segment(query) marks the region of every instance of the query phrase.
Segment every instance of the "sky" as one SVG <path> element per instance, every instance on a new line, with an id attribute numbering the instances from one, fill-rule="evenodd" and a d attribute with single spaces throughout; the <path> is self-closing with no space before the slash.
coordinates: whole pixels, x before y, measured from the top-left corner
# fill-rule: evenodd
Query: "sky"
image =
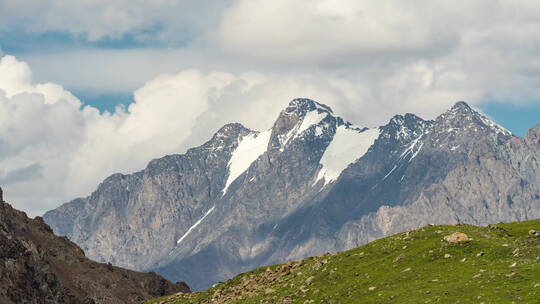
<path id="1" fill-rule="evenodd" d="M 263 130 L 269 128 L 278 114 L 294 97 L 308 97 L 331 106 L 337 114 L 356 124 L 371 127 L 385 124 L 395 114 L 414 113 L 426 119 L 434 118 L 460 100 L 464 100 L 519 136 L 540 121 L 540 1 L 442 0 L 389 1 L 367 0 L 212 0 L 208 1 L 162 0 L 149 1 L 137 0 L 0 0 L 0 183 L 9 202 L 34 217 L 74 198 L 88 195 L 109 175 L 117 172 L 130 173 L 143 169 L 151 159 L 184 151 L 207 140 L 220 126 L 230 122 L 240 122 L 252 129 Z"/>

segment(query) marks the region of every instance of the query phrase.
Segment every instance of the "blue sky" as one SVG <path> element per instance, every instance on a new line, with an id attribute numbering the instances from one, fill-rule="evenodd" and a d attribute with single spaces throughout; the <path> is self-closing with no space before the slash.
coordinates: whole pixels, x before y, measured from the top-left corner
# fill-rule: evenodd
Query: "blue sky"
<path id="1" fill-rule="evenodd" d="M 499 124 L 503 126 L 518 136 L 525 136 L 528 130 L 532 127 L 540 124 L 540 105 L 534 105 L 522 106 L 497 102 L 488 103 L 480 108 Z"/>

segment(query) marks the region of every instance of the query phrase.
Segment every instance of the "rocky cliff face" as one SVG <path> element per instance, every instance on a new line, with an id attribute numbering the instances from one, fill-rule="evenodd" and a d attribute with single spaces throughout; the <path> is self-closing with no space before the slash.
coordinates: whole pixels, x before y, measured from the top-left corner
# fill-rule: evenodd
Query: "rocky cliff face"
<path id="1" fill-rule="evenodd" d="M 93 304 L 140 303 L 142 300 L 178 292 L 188 292 L 189 288 L 183 283 L 174 284 L 153 273 L 140 273 L 115 267 L 110 264 L 103 264 L 94 262 L 86 258 L 82 250 L 66 238 L 55 236 L 49 226 L 45 224 L 41 218 L 30 219 L 22 212 L 16 210 L 2 200 L 0 195 L 0 303 L 78 303 Z"/>
<path id="2" fill-rule="evenodd" d="M 329 107 L 307 99 L 295 99 L 280 115 L 270 130 L 255 132 L 236 124 L 224 126 L 209 142 L 182 155 L 175 155 L 152 161 L 145 170 L 131 175 L 114 175 L 104 181 L 91 196 L 75 200 L 47 213 L 44 217 L 57 233 L 65 235 L 83 247 L 92 258 L 135 269 L 152 270 L 176 280 L 185 280 L 197 290 L 257 266 L 352 248 L 373 239 L 429 223 L 460 223 L 483 224 L 540 217 L 540 162 L 539 127 L 531 130 L 526 138 L 517 138 L 461 101 L 434 121 L 426 121 L 412 114 L 394 116 L 387 125 L 371 129 L 353 125 L 336 116 Z"/>
<path id="3" fill-rule="evenodd" d="M 222 193 L 228 173 L 227 164 L 232 152 L 238 144 L 240 137 L 258 134 L 237 124 L 225 125 L 213 138 L 203 146 L 190 150 L 184 155 L 172 155 L 150 162 L 146 170 L 130 175 L 116 174 L 106 179 L 90 197 L 74 201 L 46 214 L 46 220 L 59 235 L 66 235 L 81 246 L 89 256 L 97 260 L 110 262 L 116 265 L 137 269 L 150 269 L 155 262 L 165 258 L 176 245 L 176 241 L 200 218 L 212 207 L 214 201 L 222 197 Z"/>

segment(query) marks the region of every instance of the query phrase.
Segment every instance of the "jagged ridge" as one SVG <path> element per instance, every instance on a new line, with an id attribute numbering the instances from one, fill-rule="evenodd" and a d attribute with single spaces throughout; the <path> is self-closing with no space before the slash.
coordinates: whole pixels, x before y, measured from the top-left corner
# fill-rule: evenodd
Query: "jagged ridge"
<path id="1" fill-rule="evenodd" d="M 203 146 L 191 149 L 184 155 L 173 155 L 152 161 L 145 170 L 131 175 L 115 175 L 105 181 L 91 196 L 68 203 L 44 216 L 56 232 L 67 236 L 82 246 L 92 258 L 135 269 L 154 270 L 174 280 L 185 280 L 197 290 L 244 271 L 263 265 L 352 248 L 377 238 L 432 222 L 483 224 L 540 217 L 540 150 L 533 130 L 526 140 L 515 137 L 461 101 L 433 121 L 426 121 L 412 114 L 394 116 L 387 125 L 372 129 L 357 127 L 335 115 L 330 108 L 308 99 L 295 99 L 283 110 L 270 130 L 259 132 L 234 124 L 225 127 Z"/>

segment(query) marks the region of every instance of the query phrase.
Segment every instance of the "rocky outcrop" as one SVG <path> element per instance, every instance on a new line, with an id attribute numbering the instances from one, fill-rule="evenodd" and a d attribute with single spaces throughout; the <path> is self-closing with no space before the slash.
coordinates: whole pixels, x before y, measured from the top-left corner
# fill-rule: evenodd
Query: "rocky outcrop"
<path id="1" fill-rule="evenodd" d="M 529 130 L 526 137 L 525 141 L 531 146 L 535 148 L 540 149 L 540 125 Z"/>
<path id="2" fill-rule="evenodd" d="M 172 283 L 154 273 L 141 273 L 123 269 L 107 264 L 97 263 L 86 258 L 82 250 L 66 238 L 55 236 L 49 226 L 43 222 L 42 218 L 29 219 L 24 213 L 16 210 L 2 200 L 0 206 L 0 303 L 77 303 L 94 304 L 139 303 L 143 300 L 178 292 L 189 292 L 188 286 L 184 283 Z"/>
<path id="3" fill-rule="evenodd" d="M 397 115 L 384 126 L 370 129 L 344 121 L 328 107 L 308 99 L 295 99 L 282 111 L 271 129 L 261 132 L 251 131 L 237 124 L 227 125 L 203 146 L 192 149 L 183 155 L 173 155 L 151 161 L 145 170 L 129 175 L 113 175 L 102 183 L 89 197 L 77 199 L 45 214 L 44 218 L 57 233 L 67 236 L 84 248 L 93 259 L 141 270 L 153 270 L 175 280 L 185 280 L 197 290 L 258 266 L 353 248 L 374 239 L 427 224 L 471 223 L 475 225 L 540 218 L 540 150 L 538 142 L 540 126 L 531 130 L 526 138 L 516 137 L 461 101 L 433 121 L 424 120 L 412 114 Z"/>

